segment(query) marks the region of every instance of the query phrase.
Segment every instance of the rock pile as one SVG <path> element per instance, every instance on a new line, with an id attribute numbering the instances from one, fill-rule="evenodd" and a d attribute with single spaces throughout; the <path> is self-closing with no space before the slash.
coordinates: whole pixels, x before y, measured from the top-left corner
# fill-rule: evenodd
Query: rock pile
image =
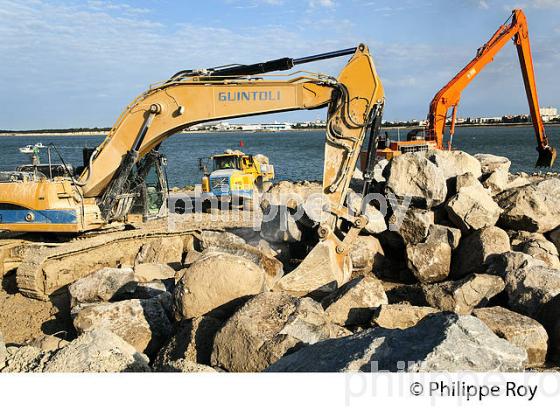
<path id="1" fill-rule="evenodd" d="M 92 273 L 67 287 L 77 338 L 68 341 L 52 337 L 22 345 L 5 344 L 0 333 L 0 370 L 7 372 L 109 372 L 132 371 L 190 372 L 219 371 L 238 372 L 329 371 L 515 371 L 557 364 L 560 356 L 560 178 L 509 174 L 509 159 L 486 154 L 473 156 L 459 151 L 432 151 L 400 155 L 392 160 L 378 162 L 374 173 L 375 199 L 363 205 L 369 223 L 354 242 L 347 265 L 351 274 L 329 269 L 336 251 L 321 248 L 313 266 L 303 260 L 317 241 L 306 198 L 321 191 L 320 184 L 282 182 L 269 189 L 270 196 L 261 206 L 264 212 L 279 212 L 273 219 L 264 221 L 260 230 L 202 231 L 190 251 L 181 245 L 147 243 L 136 256 L 134 266 L 117 266 Z M 352 191 L 345 204 L 355 212 L 362 207 L 362 196 Z M 308 277 L 296 277 L 295 266 L 306 266 Z M 351 183 L 359 187 L 360 175 L 357 171 Z M 285 197 L 297 193 L 299 200 Z"/>

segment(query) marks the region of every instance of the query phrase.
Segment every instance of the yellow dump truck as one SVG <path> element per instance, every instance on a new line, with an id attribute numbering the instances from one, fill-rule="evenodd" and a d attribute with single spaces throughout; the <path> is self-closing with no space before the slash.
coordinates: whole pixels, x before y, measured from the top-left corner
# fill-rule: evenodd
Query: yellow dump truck
<path id="1" fill-rule="evenodd" d="M 208 166 L 202 158 L 200 161 L 200 167 L 204 174 L 202 181 L 202 191 L 220 198 L 239 198 L 248 199 L 252 198 L 255 190 L 262 192 L 268 183 L 275 178 L 274 167 L 269 162 L 268 158 L 263 155 L 249 155 L 237 150 L 228 150 L 224 153 L 211 156 L 212 172 L 208 172 Z"/>

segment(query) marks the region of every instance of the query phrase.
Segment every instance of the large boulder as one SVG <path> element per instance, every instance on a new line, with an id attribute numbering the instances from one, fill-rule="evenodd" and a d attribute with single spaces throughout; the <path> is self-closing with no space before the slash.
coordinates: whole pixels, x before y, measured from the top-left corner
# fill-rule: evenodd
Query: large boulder
<path id="1" fill-rule="evenodd" d="M 358 236 L 354 242 L 350 254 L 353 270 L 356 272 L 362 272 L 367 273 L 372 271 L 374 267 L 378 267 L 383 263 L 384 257 L 384 252 L 378 238 L 371 236 Z"/>
<path id="2" fill-rule="evenodd" d="M 393 213 L 389 219 L 389 224 L 393 233 L 399 236 L 404 244 L 416 244 L 422 242 L 428 237 L 430 228 L 434 223 L 434 212 L 427 210 L 413 208 L 403 209 L 403 207 L 397 206 L 393 209 Z"/>
<path id="3" fill-rule="evenodd" d="M 558 250 L 554 244 L 546 239 L 543 234 L 533 233 L 528 236 L 520 240 L 518 245 L 514 248 L 535 258 L 542 261 L 547 266 L 554 269 L 560 269 L 560 260 Z"/>
<path id="4" fill-rule="evenodd" d="M 376 311 L 372 322 L 379 326 L 388 329 L 406 329 L 414 326 L 422 319 L 430 314 L 437 313 L 437 309 L 431 307 L 417 306 L 406 304 L 388 304 L 386 305 L 381 305 Z"/>
<path id="5" fill-rule="evenodd" d="M 471 230 L 476 230 L 495 225 L 503 211 L 494 201 L 486 189 L 475 186 L 470 186 L 459 189 L 458 193 L 449 200 L 446 206 L 450 220 L 465 233 Z"/>
<path id="6" fill-rule="evenodd" d="M 383 371 L 432 372 L 503 372 L 523 370 L 527 355 L 525 351 L 496 336 L 481 320 L 472 316 L 458 316 L 454 314 L 439 313 L 425 317 L 415 326 L 404 330 L 396 329 L 373 328 L 347 337 L 323 341 L 284 357 L 268 368 L 267 372 L 322 372 Z"/>
<path id="7" fill-rule="evenodd" d="M 520 313 L 536 319 L 549 328 L 553 321 L 560 316 L 560 271 L 542 266 L 536 266 L 533 264 L 524 264 L 521 268 L 508 272 L 506 276 L 506 290 L 508 295 L 509 305 L 513 310 Z"/>
<path id="8" fill-rule="evenodd" d="M 193 319 L 184 321 L 179 324 L 175 333 L 165 345 L 160 350 L 155 361 L 155 368 L 161 370 L 169 367 L 173 367 L 178 360 L 183 360 L 209 365 L 215 336 L 224 323 L 214 317 L 200 317 Z"/>
<path id="9" fill-rule="evenodd" d="M 148 358 L 118 336 L 106 328 L 96 328 L 81 335 L 64 348 L 55 353 L 44 368 L 44 372 L 60 372 L 69 373 L 92 372 L 150 372 Z"/>
<path id="10" fill-rule="evenodd" d="M 503 170 L 508 172 L 511 165 L 511 161 L 507 158 L 502 156 L 498 156 L 490 154 L 484 154 L 480 153 L 473 156 L 480 162 L 481 166 L 482 174 L 487 175 L 497 170 Z"/>
<path id="11" fill-rule="evenodd" d="M 376 278 L 372 276 L 363 276 L 352 280 L 325 298 L 321 302 L 330 320 L 334 323 L 342 326 L 365 325 L 369 324 L 377 307 L 388 303 L 387 297 L 384 291 L 382 283 Z"/>
<path id="12" fill-rule="evenodd" d="M 421 243 L 414 245 L 407 245 L 406 251 L 409 268 L 417 279 L 422 283 L 431 283 L 443 281 L 447 278 L 450 272 L 452 252 L 452 248 L 447 242 L 431 241 L 425 243 Z"/>
<path id="13" fill-rule="evenodd" d="M 424 294 L 429 305 L 443 311 L 450 311 L 459 314 L 470 314 L 474 308 L 486 306 L 489 300 L 504 290 L 505 286 L 504 280 L 498 276 L 485 274 L 474 274 L 457 281 L 451 281 L 423 286 Z"/>
<path id="14" fill-rule="evenodd" d="M 521 252 L 511 251 L 491 256 L 488 260 L 488 264 L 487 273 L 498 275 L 505 279 L 507 275 L 521 268 L 540 266 L 544 266 L 544 262 L 534 258 L 531 256 Z"/>
<path id="15" fill-rule="evenodd" d="M 479 188 L 484 189 L 482 184 L 477 177 L 475 177 L 472 173 L 468 172 L 457 176 L 455 180 L 455 192 L 458 192 L 462 188 L 471 187 L 475 187 Z"/>
<path id="16" fill-rule="evenodd" d="M 73 321 L 75 328 L 80 334 L 95 328 L 107 328 L 120 337 L 139 351 L 151 355 L 155 354 L 171 334 L 172 330 L 171 324 L 162 305 L 157 298 L 141 300 L 137 299 L 111 303 L 102 303 L 85 307 L 79 310 Z"/>
<path id="17" fill-rule="evenodd" d="M 442 170 L 432 162 L 420 154 L 408 153 L 394 158 L 389 165 L 388 176 L 385 191 L 389 194 L 393 194 L 399 199 L 411 198 L 413 204 L 425 208 L 431 208 L 441 204 L 445 201 L 447 194 L 447 188 L 446 179 Z"/>
<path id="18" fill-rule="evenodd" d="M 549 233 L 549 235 L 550 239 L 555 246 L 560 254 L 560 227 Z"/>
<path id="19" fill-rule="evenodd" d="M 443 225 L 435 224 L 430 227 L 427 242 L 432 241 L 443 242 L 448 243 L 450 247 L 454 250 L 459 246 L 461 237 L 461 232 L 459 229 Z"/>
<path id="20" fill-rule="evenodd" d="M 266 292 L 258 295 L 245 304 L 240 310 L 233 315 L 215 337 L 211 361 L 213 366 L 218 366 L 228 371 L 235 372 L 257 372 L 264 369 L 286 354 L 304 346 L 331 337 L 331 327 L 327 316 L 320 304 L 309 298 L 301 299 L 284 293 Z"/>
<path id="21" fill-rule="evenodd" d="M 69 290 L 71 301 L 71 305 L 74 306 L 85 303 L 92 303 L 109 301 L 118 296 L 125 294 L 131 294 L 136 289 L 136 281 L 134 275 L 134 271 L 130 268 L 104 268 L 78 280 L 69 286 Z"/>
<path id="22" fill-rule="evenodd" d="M 534 367 L 541 366 L 545 363 L 548 347 L 548 336 L 546 331 L 543 326 L 536 321 L 530 318 L 511 311 L 499 306 L 494 307 L 482 308 L 473 310 L 473 315 L 481 320 L 498 336 L 505 339 L 512 344 L 521 348 L 527 352 L 528 360 L 525 367 Z"/>
<path id="23" fill-rule="evenodd" d="M 475 178 L 479 178 L 482 175 L 480 162 L 474 157 L 467 153 L 462 151 L 434 150 L 426 152 L 428 159 L 434 163 L 437 167 L 441 169 L 446 180 L 453 178 L 466 173 L 471 173 Z"/>
<path id="24" fill-rule="evenodd" d="M 496 195 L 503 191 L 507 189 L 509 184 L 509 174 L 506 170 L 498 169 L 487 176 L 483 183 L 483 186 L 491 191 L 492 195 Z"/>
<path id="25" fill-rule="evenodd" d="M 249 297 L 257 294 L 266 289 L 266 275 L 265 271 L 252 262 L 242 257 L 228 254 L 216 253 L 210 253 L 192 264 L 181 272 L 182 275 L 175 289 L 175 305 L 177 315 L 183 319 L 189 319 L 209 314 L 220 316 L 227 316 Z"/>
<path id="26" fill-rule="evenodd" d="M 500 194 L 496 197 L 498 204 L 504 211 L 500 218 L 500 223 L 509 229 L 543 233 L 551 231 L 560 226 L 560 188 L 560 178 L 550 178 L 517 188 L 511 189 Z"/>
<path id="27" fill-rule="evenodd" d="M 478 230 L 463 238 L 453 257 L 452 274 L 452 278 L 460 278 L 469 273 L 478 272 L 484 272 L 487 266 L 488 259 L 494 255 L 510 251 L 511 249 L 509 238 L 505 231 L 497 227 L 492 226 Z"/>

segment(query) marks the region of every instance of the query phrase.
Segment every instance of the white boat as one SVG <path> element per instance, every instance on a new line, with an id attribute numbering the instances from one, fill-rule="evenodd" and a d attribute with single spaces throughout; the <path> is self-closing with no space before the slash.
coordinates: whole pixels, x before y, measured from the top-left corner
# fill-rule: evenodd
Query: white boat
<path id="1" fill-rule="evenodd" d="M 24 147 L 19 148 L 19 151 L 24 154 L 33 154 L 35 150 L 35 149 L 39 149 L 46 148 L 42 143 L 38 143 L 34 145 L 27 145 Z"/>
<path id="2" fill-rule="evenodd" d="M 19 151 L 24 154 L 33 154 L 34 150 L 34 145 L 27 145 L 27 146 L 19 148 Z"/>

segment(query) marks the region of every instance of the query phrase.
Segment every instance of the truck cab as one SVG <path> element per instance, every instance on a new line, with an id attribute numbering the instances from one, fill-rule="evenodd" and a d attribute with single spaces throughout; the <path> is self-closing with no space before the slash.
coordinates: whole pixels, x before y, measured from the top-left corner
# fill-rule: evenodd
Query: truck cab
<path id="1" fill-rule="evenodd" d="M 201 165 L 204 175 L 202 181 L 202 191 L 213 195 L 219 198 L 236 198 L 252 199 L 255 190 L 262 191 L 265 184 L 274 178 L 274 166 L 268 163 L 268 158 L 263 155 L 254 155 L 246 154 L 240 151 L 227 150 L 225 153 L 214 155 L 210 158 L 212 165 L 212 172 L 208 172 L 207 165 Z"/>

